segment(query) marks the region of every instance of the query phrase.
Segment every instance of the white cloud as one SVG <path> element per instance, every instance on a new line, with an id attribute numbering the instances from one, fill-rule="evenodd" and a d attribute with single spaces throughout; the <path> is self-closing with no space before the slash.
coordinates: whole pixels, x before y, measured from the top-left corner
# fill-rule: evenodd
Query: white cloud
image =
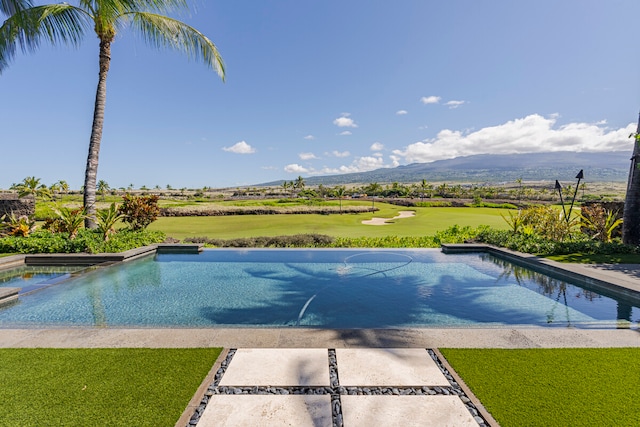
<path id="1" fill-rule="evenodd" d="M 399 110 L 394 114 L 399 115 L 404 115 L 408 114 L 408 111 L 404 110 Z"/>
<path id="2" fill-rule="evenodd" d="M 384 145 L 382 143 L 378 142 L 375 142 L 370 146 L 370 150 L 375 151 L 379 151 L 384 149 Z"/>
<path id="3" fill-rule="evenodd" d="M 316 138 L 312 135 L 308 135 L 303 138 L 306 140 L 313 140 Z"/>
<path id="4" fill-rule="evenodd" d="M 461 100 L 452 100 L 445 103 L 446 106 L 449 106 L 450 109 L 454 109 L 468 102 Z"/>
<path id="5" fill-rule="evenodd" d="M 423 97 L 419 100 L 424 104 L 436 104 L 440 102 L 441 98 L 442 97 L 436 96 L 429 96 L 427 97 Z"/>
<path id="6" fill-rule="evenodd" d="M 298 164 L 289 164 L 284 167 L 285 172 L 292 173 L 307 173 L 310 171 L 309 170 L 302 166 Z"/>
<path id="7" fill-rule="evenodd" d="M 400 164 L 400 159 L 398 156 L 392 155 L 391 154 L 390 159 L 392 162 L 391 167 L 398 167 Z"/>
<path id="8" fill-rule="evenodd" d="M 302 160 L 308 160 L 317 159 L 317 156 L 314 154 L 310 152 L 308 153 L 301 153 L 299 154 L 299 158 Z"/>
<path id="9" fill-rule="evenodd" d="M 535 114 L 522 118 L 513 120 L 500 125 L 488 127 L 472 132 L 464 132 L 447 129 L 441 130 L 435 138 L 417 142 L 409 145 L 402 150 L 394 150 L 392 154 L 402 157 L 407 163 L 424 162 L 478 154 L 507 154 L 560 151 L 590 152 L 605 151 L 630 150 L 633 142 L 627 136 L 635 131 L 635 125 L 631 123 L 622 129 L 611 129 L 602 125 L 590 123 L 571 123 L 556 127 L 558 115 L 545 117 Z"/>
<path id="10" fill-rule="evenodd" d="M 344 131 L 339 134 L 341 136 L 345 136 L 352 135 L 352 132 L 347 130 L 348 131 Z"/>
<path id="11" fill-rule="evenodd" d="M 332 123 L 339 127 L 348 127 L 357 128 L 358 126 L 354 121 L 354 120 L 349 117 L 351 115 L 348 113 L 342 113 L 341 117 L 337 118 Z"/>
<path id="12" fill-rule="evenodd" d="M 250 154 L 255 153 L 256 150 L 244 141 L 241 141 L 237 143 L 230 147 L 223 147 L 224 152 L 225 151 L 230 152 L 238 154 Z"/>
<path id="13" fill-rule="evenodd" d="M 341 158 L 350 156 L 351 153 L 348 151 L 340 152 L 336 150 L 335 150 L 331 152 L 330 155 Z"/>

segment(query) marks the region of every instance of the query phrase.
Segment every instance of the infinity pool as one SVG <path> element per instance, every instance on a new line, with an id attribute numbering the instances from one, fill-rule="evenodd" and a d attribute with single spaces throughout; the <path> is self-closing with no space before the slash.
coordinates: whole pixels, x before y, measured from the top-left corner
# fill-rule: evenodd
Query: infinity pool
<path id="1" fill-rule="evenodd" d="M 436 250 L 234 250 L 213 249 L 197 254 L 163 254 L 91 271 L 58 284 L 20 296 L 18 302 L 0 309 L 0 327 L 59 327 L 82 326 L 139 327 L 312 327 L 335 328 L 444 327 L 470 327 L 516 325 L 592 328 L 637 328 L 640 323 L 640 307 L 628 302 L 597 293 L 591 290 L 519 267 L 488 254 L 448 255 Z"/>

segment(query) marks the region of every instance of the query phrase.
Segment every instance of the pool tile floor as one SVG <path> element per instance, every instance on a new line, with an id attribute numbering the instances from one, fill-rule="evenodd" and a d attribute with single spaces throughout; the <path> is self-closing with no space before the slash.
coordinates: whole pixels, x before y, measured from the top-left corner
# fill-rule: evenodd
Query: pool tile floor
<path id="1" fill-rule="evenodd" d="M 238 349 L 230 353 L 225 371 L 209 389 L 207 404 L 196 425 L 200 427 L 249 425 L 270 426 L 403 426 L 474 426 L 485 425 L 482 419 L 474 416 L 459 395 L 426 349 Z M 417 391 L 430 394 L 408 394 Z"/>

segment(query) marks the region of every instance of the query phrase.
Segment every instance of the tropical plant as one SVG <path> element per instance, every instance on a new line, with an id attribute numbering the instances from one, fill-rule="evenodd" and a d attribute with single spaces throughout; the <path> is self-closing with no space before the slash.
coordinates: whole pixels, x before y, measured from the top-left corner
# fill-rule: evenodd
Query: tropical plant
<path id="1" fill-rule="evenodd" d="M 500 214 L 501 216 L 509 226 L 510 230 L 514 233 L 518 233 L 523 230 L 524 222 L 524 216 L 522 210 L 518 210 L 515 214 L 511 211 L 507 212 L 507 216 L 502 213 Z"/>
<path id="2" fill-rule="evenodd" d="M 588 208 L 584 207 L 579 215 L 581 222 L 582 229 L 594 239 L 604 242 L 611 242 L 615 230 L 623 223 L 622 219 L 618 218 L 618 211 L 608 210 L 599 205 L 595 205 Z"/>
<path id="3" fill-rule="evenodd" d="M 58 217 L 57 231 L 64 232 L 69 234 L 69 239 L 73 240 L 77 235 L 87 215 L 85 208 L 79 208 L 73 209 L 65 207 L 53 208 Z"/>
<path id="4" fill-rule="evenodd" d="M 93 122 L 85 173 L 83 205 L 87 212 L 86 226 L 90 228 L 95 228 L 96 180 L 106 101 L 106 82 L 111 60 L 111 47 L 118 30 L 128 25 L 141 34 L 143 39 L 155 48 L 172 48 L 200 60 L 213 69 L 224 79 L 224 66 L 221 56 L 213 42 L 194 28 L 178 20 L 162 15 L 173 9 L 188 9 L 187 0 L 79 0 L 77 6 L 65 3 L 28 7 L 23 10 L 15 7 L 20 2 L 3 0 L 3 8 L 12 13 L 0 28 L 0 73 L 6 69 L 18 46 L 25 50 L 35 50 L 43 40 L 56 44 L 79 45 L 85 33 L 93 29 L 99 40 L 99 75 L 95 100 Z"/>
<path id="5" fill-rule="evenodd" d="M 26 237 L 36 228 L 36 224 L 34 220 L 25 215 L 23 215 L 16 217 L 13 212 L 8 215 L 6 214 L 0 217 L 0 236 L 7 235 L 7 236 Z"/>
<path id="6" fill-rule="evenodd" d="M 116 203 L 111 203 L 108 209 L 100 210 L 97 211 L 97 229 L 102 235 L 104 240 L 108 241 L 111 234 L 115 233 L 115 224 L 124 217 L 116 205 Z"/>
<path id="7" fill-rule="evenodd" d="M 122 218 L 123 221 L 129 224 L 130 228 L 135 231 L 144 229 L 150 224 L 157 219 L 160 212 L 158 205 L 159 198 L 157 195 L 137 196 L 126 194 L 123 198 L 123 202 L 118 211 Z"/>

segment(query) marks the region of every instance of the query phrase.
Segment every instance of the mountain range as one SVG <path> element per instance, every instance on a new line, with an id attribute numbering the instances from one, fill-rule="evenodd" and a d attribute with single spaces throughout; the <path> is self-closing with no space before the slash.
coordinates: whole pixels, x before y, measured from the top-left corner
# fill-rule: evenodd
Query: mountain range
<path id="1" fill-rule="evenodd" d="M 306 185 L 332 185 L 363 183 L 418 182 L 424 179 L 428 181 L 472 182 L 505 182 L 520 179 L 527 181 L 573 180 L 577 173 L 582 169 L 586 181 L 605 182 L 626 181 L 628 177 L 631 153 L 626 151 L 617 151 L 613 152 L 557 152 L 514 154 L 487 154 L 467 156 L 427 163 L 416 163 L 390 168 L 383 168 L 370 171 L 335 175 L 304 177 Z M 281 180 L 260 185 L 267 186 L 280 185 L 285 181 Z"/>

